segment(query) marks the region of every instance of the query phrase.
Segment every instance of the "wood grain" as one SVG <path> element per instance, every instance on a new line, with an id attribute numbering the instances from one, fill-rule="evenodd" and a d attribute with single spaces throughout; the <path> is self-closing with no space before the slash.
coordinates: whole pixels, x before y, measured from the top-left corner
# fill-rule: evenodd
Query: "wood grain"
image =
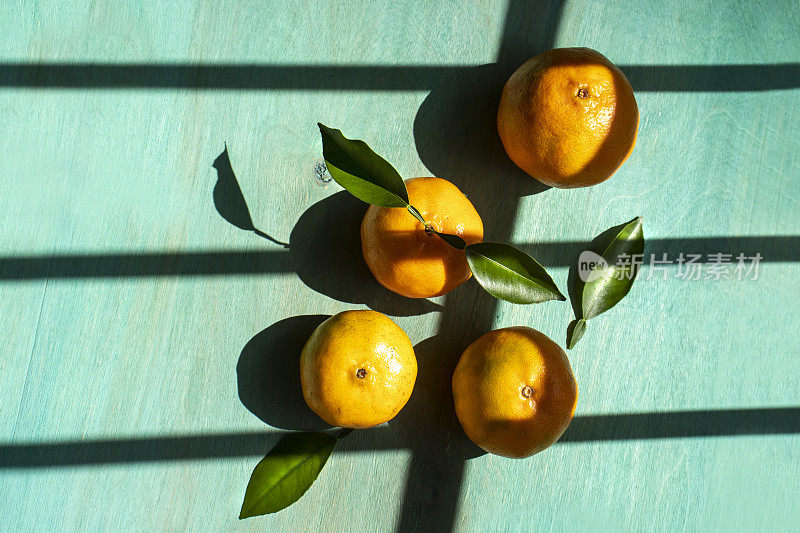
<path id="1" fill-rule="evenodd" d="M 792 530 L 798 521 L 800 344 L 797 332 L 800 261 L 799 109 L 800 9 L 796 3 L 523 2 L 348 2 L 188 2 L 4 2 L 0 9 L 0 181 L 0 529 L 11 531 L 77 530 L 389 530 L 762 529 Z M 532 459 L 517 461 L 481 454 L 464 438 L 452 413 L 448 377 L 462 348 L 494 326 L 532 325 L 563 345 L 571 311 L 567 303 L 520 306 L 495 303 L 471 282 L 435 302 L 413 302 L 393 295 L 374 283 L 358 256 L 358 223 L 364 208 L 334 185 L 315 182 L 313 169 L 321 156 L 318 120 L 366 141 L 407 177 L 432 174 L 453 180 L 470 196 L 485 221 L 487 238 L 515 242 L 543 259 L 561 288 L 579 245 L 609 226 L 643 215 L 649 253 L 762 253 L 758 280 L 680 280 L 676 266 L 649 280 L 647 267 L 628 297 L 610 312 L 593 320 L 571 358 L 580 389 L 577 419 L 559 444 Z M 284 430 L 320 428 L 293 387 L 294 351 L 320 315 L 366 306 L 389 314 L 411 335 L 420 363 L 419 381 L 408 407 L 389 425 L 348 436 L 307 495 L 281 514 L 241 521 L 236 520 L 250 471 Z M 539 50 L 578 45 L 598 49 L 630 74 L 642 117 L 634 154 L 611 180 L 589 190 L 541 190 L 505 159 L 490 123 L 500 86 L 512 69 Z M 214 199 L 219 170 L 212 166 L 225 146 L 254 227 L 287 247 L 231 223 Z"/>

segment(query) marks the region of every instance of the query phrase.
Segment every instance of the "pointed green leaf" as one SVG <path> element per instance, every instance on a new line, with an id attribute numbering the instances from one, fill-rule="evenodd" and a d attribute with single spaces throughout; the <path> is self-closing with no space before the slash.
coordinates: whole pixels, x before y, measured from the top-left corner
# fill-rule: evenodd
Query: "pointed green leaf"
<path id="1" fill-rule="evenodd" d="M 571 350 L 584 334 L 586 327 L 586 322 L 583 318 L 572 322 L 568 328 L 567 335 L 567 348 Z"/>
<path id="2" fill-rule="evenodd" d="M 248 484 L 239 518 L 244 518 L 277 512 L 297 501 L 312 485 L 331 454 L 337 441 L 337 437 L 324 433 L 293 433 L 283 437 L 273 449 L 256 465 Z"/>
<path id="3" fill-rule="evenodd" d="M 397 171 L 385 160 L 374 152 L 364 141 L 347 139 L 340 131 L 318 123 L 322 138 L 325 163 L 333 179 L 352 194 L 363 201 L 375 205 L 385 207 L 406 207 L 408 203 L 408 196 L 404 181 Z"/>
<path id="4" fill-rule="evenodd" d="M 451 246 L 458 249 L 463 249 L 467 246 L 465 240 L 459 236 L 445 233 L 435 232 L 440 238 L 446 242 Z"/>
<path id="5" fill-rule="evenodd" d="M 541 265 L 530 256 L 508 244 L 483 242 L 469 245 L 465 249 L 468 262 L 473 274 L 480 285 L 495 297 L 515 303 L 522 304 L 538 303 L 550 300 L 566 300 L 557 287 L 551 277 Z"/>
<path id="6" fill-rule="evenodd" d="M 612 308 L 628 293 L 638 272 L 644 251 L 644 238 L 641 217 L 637 217 L 623 226 L 600 254 L 602 261 L 598 260 L 592 268 L 584 270 L 581 297 L 582 318 L 588 320 Z"/>

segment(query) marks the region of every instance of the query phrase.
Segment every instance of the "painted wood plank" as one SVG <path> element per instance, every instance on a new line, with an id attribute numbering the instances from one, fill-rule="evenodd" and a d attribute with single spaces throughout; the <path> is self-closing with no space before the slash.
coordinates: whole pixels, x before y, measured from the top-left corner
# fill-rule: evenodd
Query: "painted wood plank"
<path id="1" fill-rule="evenodd" d="M 797 523 L 799 364 L 797 335 L 800 214 L 798 109 L 799 7 L 793 2 L 674 5 L 609 1 L 552 3 L 502 3 L 303 2 L 293 5 L 251 2 L 94 3 L 41 1 L 0 5 L 2 67 L 56 63 L 142 66 L 134 80 L 94 77 L 49 89 L 42 81 L 69 76 L 68 70 L 5 70 L 0 79 L 0 172 L 5 194 L 0 197 L 0 466 L 0 529 L 24 530 L 388 530 L 656 529 L 759 528 L 765 516 L 780 530 Z M 451 179 L 467 192 L 484 218 L 488 236 L 525 246 L 552 268 L 557 284 L 566 286 L 566 254 L 610 225 L 644 215 L 649 253 L 759 251 L 766 257 L 757 280 L 679 280 L 676 266 L 648 281 L 646 268 L 627 300 L 593 322 L 571 358 L 581 388 L 576 421 L 560 443 L 530 460 L 514 461 L 476 453 L 459 430 L 449 403 L 448 376 L 461 349 L 490 327 L 530 324 L 562 343 L 571 313 L 567 304 L 497 305 L 471 283 L 431 303 L 409 302 L 377 287 L 358 259 L 357 225 L 364 208 L 331 185 L 316 184 L 313 170 L 321 155 L 317 120 L 366 140 L 405 176 L 434 174 Z M 292 351 L 318 315 L 367 306 L 391 314 L 415 342 L 421 371 L 413 399 L 390 425 L 351 435 L 304 499 L 277 515 L 240 522 L 236 519 L 250 470 L 283 430 L 321 427 L 291 388 Z M 541 192 L 503 159 L 489 126 L 498 83 L 535 49 L 574 45 L 595 47 L 630 73 L 642 115 L 637 150 L 613 179 L 592 189 Z M 215 162 L 225 145 L 256 228 L 289 245 L 284 247 L 225 222 L 214 205 Z M 248 68 L 201 70 L 205 64 Z M 196 67 L 197 90 L 186 81 Z M 259 364 L 263 350 L 277 359 Z"/>

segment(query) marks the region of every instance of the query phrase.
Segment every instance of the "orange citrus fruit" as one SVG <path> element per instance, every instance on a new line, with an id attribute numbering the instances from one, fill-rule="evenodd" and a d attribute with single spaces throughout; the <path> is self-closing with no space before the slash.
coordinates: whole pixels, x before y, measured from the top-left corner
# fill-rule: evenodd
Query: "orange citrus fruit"
<path id="1" fill-rule="evenodd" d="M 312 334 L 301 352 L 300 365 L 302 390 L 307 405 L 327 423 L 333 426 L 363 429 L 389 421 L 400 411 L 410 398 L 417 375 L 417 363 L 412 344 L 405 332 L 384 314 L 370 310 L 355 310 L 338 313 L 320 324 Z"/>
<path id="2" fill-rule="evenodd" d="M 540 182 L 554 187 L 567 188 L 590 186 L 606 180 L 620 167 L 633 150 L 638 130 L 639 112 L 630 83 L 620 69 L 597 51 L 586 48 L 563 48 L 551 50 L 530 59 L 515 71 L 504 86 L 497 117 L 498 131 L 506 152 L 516 165 Z"/>
<path id="3" fill-rule="evenodd" d="M 361 224 L 361 239 L 363 256 L 369 268 L 377 280 L 388 289 L 407 297 L 424 298 L 445 294 L 470 278 L 471 274 L 464 252 L 452 247 L 435 234 L 427 233 L 423 225 L 404 208 L 386 208 L 372 205 L 368 209 Z M 422 177 L 406 180 L 410 203 L 436 231 L 460 236 L 469 244 L 480 242 L 483 237 L 483 226 L 481 218 L 469 200 L 455 185 L 444 179 L 433 177 Z"/>
<path id="4" fill-rule="evenodd" d="M 572 369 L 564 351 L 553 341 L 541 332 L 528 327 L 512 327 L 492 331 L 482 336 L 467 348 L 462 355 L 452 378 L 452 383 L 456 414 L 467 436 L 476 444 L 488 452 L 507 457 L 522 458 L 538 453 L 556 442 L 568 427 L 575 410 L 578 392 Z"/>

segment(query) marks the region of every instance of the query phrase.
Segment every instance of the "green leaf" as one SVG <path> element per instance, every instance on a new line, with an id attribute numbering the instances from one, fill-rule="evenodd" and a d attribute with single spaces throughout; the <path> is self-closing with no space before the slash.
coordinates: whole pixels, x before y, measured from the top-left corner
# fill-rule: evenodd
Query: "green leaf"
<path id="1" fill-rule="evenodd" d="M 580 319 L 572 322 L 568 328 L 567 335 L 567 348 L 571 350 L 584 334 L 586 327 L 586 320 Z"/>
<path id="2" fill-rule="evenodd" d="M 451 246 L 458 249 L 465 249 L 466 243 L 463 238 L 459 236 L 445 233 L 435 232 L 440 238 L 446 242 Z"/>
<path id="3" fill-rule="evenodd" d="M 311 486 L 319 474 L 331 454 L 338 439 L 334 436 L 324 433 L 293 433 L 285 436 L 278 443 L 256 466 L 248 483 L 239 519 L 277 512 L 297 501 Z"/>
<path id="4" fill-rule="evenodd" d="M 592 268 L 584 281 L 581 293 L 581 302 L 582 318 L 588 320 L 612 308 L 627 295 L 637 275 L 644 250 L 644 238 L 641 217 L 637 217 L 623 226 L 604 249 L 600 255 L 605 263 Z M 638 255 L 638 261 L 633 259 Z"/>
<path id="5" fill-rule="evenodd" d="M 538 303 L 550 300 L 566 300 L 557 287 L 551 277 L 541 265 L 530 256 L 508 244 L 483 242 L 465 246 L 466 257 L 473 274 L 480 285 L 495 297 L 515 303 L 522 304 Z"/>
<path id="6" fill-rule="evenodd" d="M 366 143 L 360 140 L 351 140 L 344 137 L 340 130 L 330 128 L 318 122 L 322 138 L 325 163 L 333 179 L 352 194 L 363 201 L 375 205 L 385 207 L 406 207 L 408 203 L 408 196 L 404 181 L 397 171 L 385 160 L 374 152 Z"/>

